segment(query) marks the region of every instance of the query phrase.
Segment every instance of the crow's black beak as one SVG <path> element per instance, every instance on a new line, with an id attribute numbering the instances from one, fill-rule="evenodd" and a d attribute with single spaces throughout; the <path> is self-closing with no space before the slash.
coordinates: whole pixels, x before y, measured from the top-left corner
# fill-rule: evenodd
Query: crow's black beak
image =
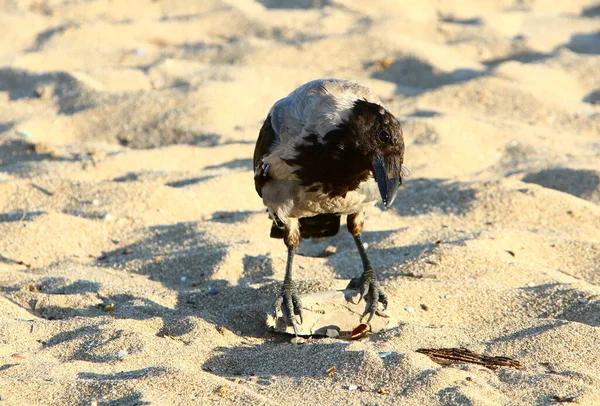
<path id="1" fill-rule="evenodd" d="M 383 158 L 377 157 L 373 162 L 373 170 L 375 178 L 376 179 L 384 207 L 387 208 L 392 204 L 396 196 L 398 190 L 399 184 L 399 177 L 389 178 L 386 172 L 385 168 L 385 164 Z"/>

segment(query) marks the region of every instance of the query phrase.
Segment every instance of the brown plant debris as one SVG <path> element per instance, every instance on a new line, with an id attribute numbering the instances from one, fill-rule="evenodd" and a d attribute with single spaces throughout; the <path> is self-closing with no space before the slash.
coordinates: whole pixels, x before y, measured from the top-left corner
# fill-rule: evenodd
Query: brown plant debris
<path id="1" fill-rule="evenodd" d="M 416 349 L 417 352 L 427 355 L 435 362 L 441 365 L 447 365 L 468 363 L 480 365 L 484 366 L 490 369 L 495 370 L 500 367 L 508 367 L 517 369 L 521 369 L 521 365 L 520 362 L 507 357 L 495 356 L 488 356 L 475 353 L 465 348 L 443 348 L 441 349 Z"/>

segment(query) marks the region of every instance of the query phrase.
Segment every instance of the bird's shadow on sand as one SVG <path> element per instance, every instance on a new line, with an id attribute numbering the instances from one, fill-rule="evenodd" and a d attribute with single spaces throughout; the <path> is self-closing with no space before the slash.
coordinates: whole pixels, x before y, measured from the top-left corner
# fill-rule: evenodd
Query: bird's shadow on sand
<path id="1" fill-rule="evenodd" d="M 135 243 L 104 254 L 100 265 L 110 267 L 119 264 L 135 273 L 145 275 L 177 293 L 177 304 L 174 310 L 165 308 L 143 298 L 141 308 L 125 317 L 143 317 L 146 312 L 151 316 L 161 314 L 164 320 L 164 330 L 173 335 L 181 335 L 189 332 L 178 323 L 179 319 L 189 316 L 201 317 L 212 324 L 222 326 L 243 335 L 265 336 L 264 319 L 265 308 L 271 304 L 278 288 L 275 282 L 268 283 L 268 279 L 273 273 L 271 261 L 268 257 L 246 255 L 240 268 L 241 283 L 235 286 L 222 279 L 214 279 L 213 275 L 228 253 L 228 247 L 218 241 L 214 241 L 197 222 L 152 227 L 150 231 L 154 236 Z M 109 298 L 117 308 L 133 300 L 139 302 L 139 298 L 123 295 Z M 242 220 L 248 213 L 221 214 L 214 220 L 232 222 L 236 218 Z M 256 289 L 247 287 L 248 284 L 262 282 L 264 287 Z M 117 309 L 114 316 L 120 316 Z M 174 332 L 172 326 L 178 326 Z M 123 255 L 124 251 L 132 254 Z"/>
<path id="2" fill-rule="evenodd" d="M 174 306 L 164 305 L 157 299 L 133 292 L 116 291 L 107 293 L 96 282 L 48 279 L 37 285 L 33 296 L 71 295 L 90 299 L 91 305 L 75 307 L 62 307 L 60 300 L 42 300 L 26 309 L 35 315 L 47 319 L 63 320 L 80 317 L 90 319 L 88 325 L 59 333 L 48 339 L 43 345 L 49 348 L 64 344 L 77 347 L 70 355 L 73 360 L 92 362 L 115 362 L 118 355 L 104 351 L 92 352 L 87 344 L 94 336 L 101 336 L 106 343 L 123 341 L 116 330 L 102 327 L 108 322 L 107 318 L 140 320 L 161 319 L 162 323 L 155 335 L 186 339 L 199 332 L 197 319 L 204 320 L 216 329 L 224 328 L 240 336 L 272 338 L 264 323 L 266 312 L 270 310 L 280 290 L 281 281 L 273 279 L 273 263 L 270 255 L 244 255 L 239 266 L 239 282 L 235 285 L 213 276 L 231 252 L 228 246 L 211 235 L 209 226 L 212 220 L 235 230 L 235 223 L 247 220 L 250 212 L 221 212 L 204 222 L 186 222 L 149 227 L 142 232 L 144 238 L 104 253 L 95 259 L 94 264 L 100 269 L 142 275 L 175 293 L 176 301 Z M 402 214 L 407 201 L 416 207 L 405 215 L 425 215 L 432 212 L 459 214 L 467 209 L 474 194 L 468 186 L 443 180 L 417 180 L 409 180 L 402 195 L 404 202 L 393 207 Z M 364 231 L 364 241 L 374 246 L 368 251 L 383 283 L 389 278 L 401 277 L 403 264 L 436 247 L 435 242 L 379 248 L 374 243 L 401 234 L 402 230 Z M 254 357 L 257 352 L 267 355 L 279 350 L 268 342 L 254 349 L 234 348 L 207 360 L 205 367 L 209 369 L 231 365 L 216 373 L 227 375 L 259 373 L 263 365 L 271 373 L 277 372 L 277 363 L 242 363 L 248 370 L 235 371 L 235 359 Z M 359 255 L 349 233 L 342 229 L 338 236 L 316 244 L 338 245 L 339 249 L 334 256 L 322 258 L 323 264 L 330 265 L 341 278 L 348 279 L 358 276 L 362 271 Z M 342 360 L 346 355 L 342 345 L 321 346 L 299 348 L 298 362 L 303 365 L 300 373 L 312 374 L 331 367 L 320 364 L 319 351 L 332 351 Z M 86 379 L 110 382 L 109 378 L 86 375 Z M 450 210 L 446 208 L 448 200 L 454 202 Z M 354 362 L 355 353 L 348 358 Z M 264 232 L 268 234 L 268 221 Z M 290 373 L 287 368 L 282 373 Z"/>
<path id="3" fill-rule="evenodd" d="M 164 326 L 156 333 L 175 337 L 187 334 L 194 328 L 194 324 L 186 321 L 189 317 L 199 317 L 216 326 L 222 326 L 240 335 L 268 337 L 264 322 L 265 311 L 272 305 L 279 290 L 279 282 L 271 280 L 273 272 L 271 258 L 263 255 L 245 255 L 240 268 L 240 283 L 235 286 L 224 280 L 211 278 L 215 271 L 228 253 L 226 246 L 211 239 L 197 221 L 150 227 L 147 234 L 152 236 L 103 254 L 96 259 L 96 266 L 109 269 L 116 269 L 147 276 L 150 280 L 157 281 L 177 294 L 177 304 L 173 307 L 165 306 L 150 298 L 131 293 L 99 294 L 100 288 L 97 283 L 86 281 L 70 281 L 60 278 L 45 278 L 29 287 L 20 287 L 40 297 L 58 295 L 78 295 L 94 298 L 94 305 L 79 307 L 64 307 L 55 305 L 53 300 L 40 301 L 33 299 L 29 307 L 22 306 L 36 316 L 52 320 L 62 320 L 77 317 L 98 318 L 101 324 L 106 316 L 121 319 L 145 320 L 158 317 L 162 319 Z M 72 332 L 63 332 L 47 342 L 51 344 L 55 341 L 75 339 L 79 335 Z M 254 289 L 248 285 L 258 283 L 262 286 Z M 86 361 L 104 362 L 91 359 L 85 354 Z M 29 269 L 29 273 L 36 274 L 37 269 Z"/>

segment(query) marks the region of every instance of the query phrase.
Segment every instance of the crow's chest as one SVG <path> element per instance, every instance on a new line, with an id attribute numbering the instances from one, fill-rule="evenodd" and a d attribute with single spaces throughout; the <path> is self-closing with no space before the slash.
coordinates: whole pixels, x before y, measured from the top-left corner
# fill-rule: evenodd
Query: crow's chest
<path id="1" fill-rule="evenodd" d="M 304 217 L 324 213 L 350 214 L 363 211 L 367 205 L 371 205 L 379 200 L 379 196 L 377 184 L 371 179 L 359 184 L 355 190 L 349 191 L 343 195 L 333 196 L 327 194 L 322 191 L 311 191 L 311 188 L 307 188 L 301 187 L 294 199 L 294 203 L 290 215 L 294 217 Z"/>

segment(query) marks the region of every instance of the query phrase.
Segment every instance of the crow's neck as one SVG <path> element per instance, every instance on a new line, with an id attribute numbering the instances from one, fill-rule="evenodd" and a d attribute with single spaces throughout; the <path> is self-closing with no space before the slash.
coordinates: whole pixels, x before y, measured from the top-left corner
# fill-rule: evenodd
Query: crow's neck
<path id="1" fill-rule="evenodd" d="M 306 136 L 306 143 L 296 147 L 296 157 L 288 162 L 298 167 L 295 172 L 303 186 L 308 186 L 313 191 L 320 191 L 332 197 L 340 196 L 345 197 L 346 193 L 357 189 L 361 183 L 367 180 L 371 173 L 370 163 L 344 128 L 329 132 L 321 139 L 316 135 Z"/>

